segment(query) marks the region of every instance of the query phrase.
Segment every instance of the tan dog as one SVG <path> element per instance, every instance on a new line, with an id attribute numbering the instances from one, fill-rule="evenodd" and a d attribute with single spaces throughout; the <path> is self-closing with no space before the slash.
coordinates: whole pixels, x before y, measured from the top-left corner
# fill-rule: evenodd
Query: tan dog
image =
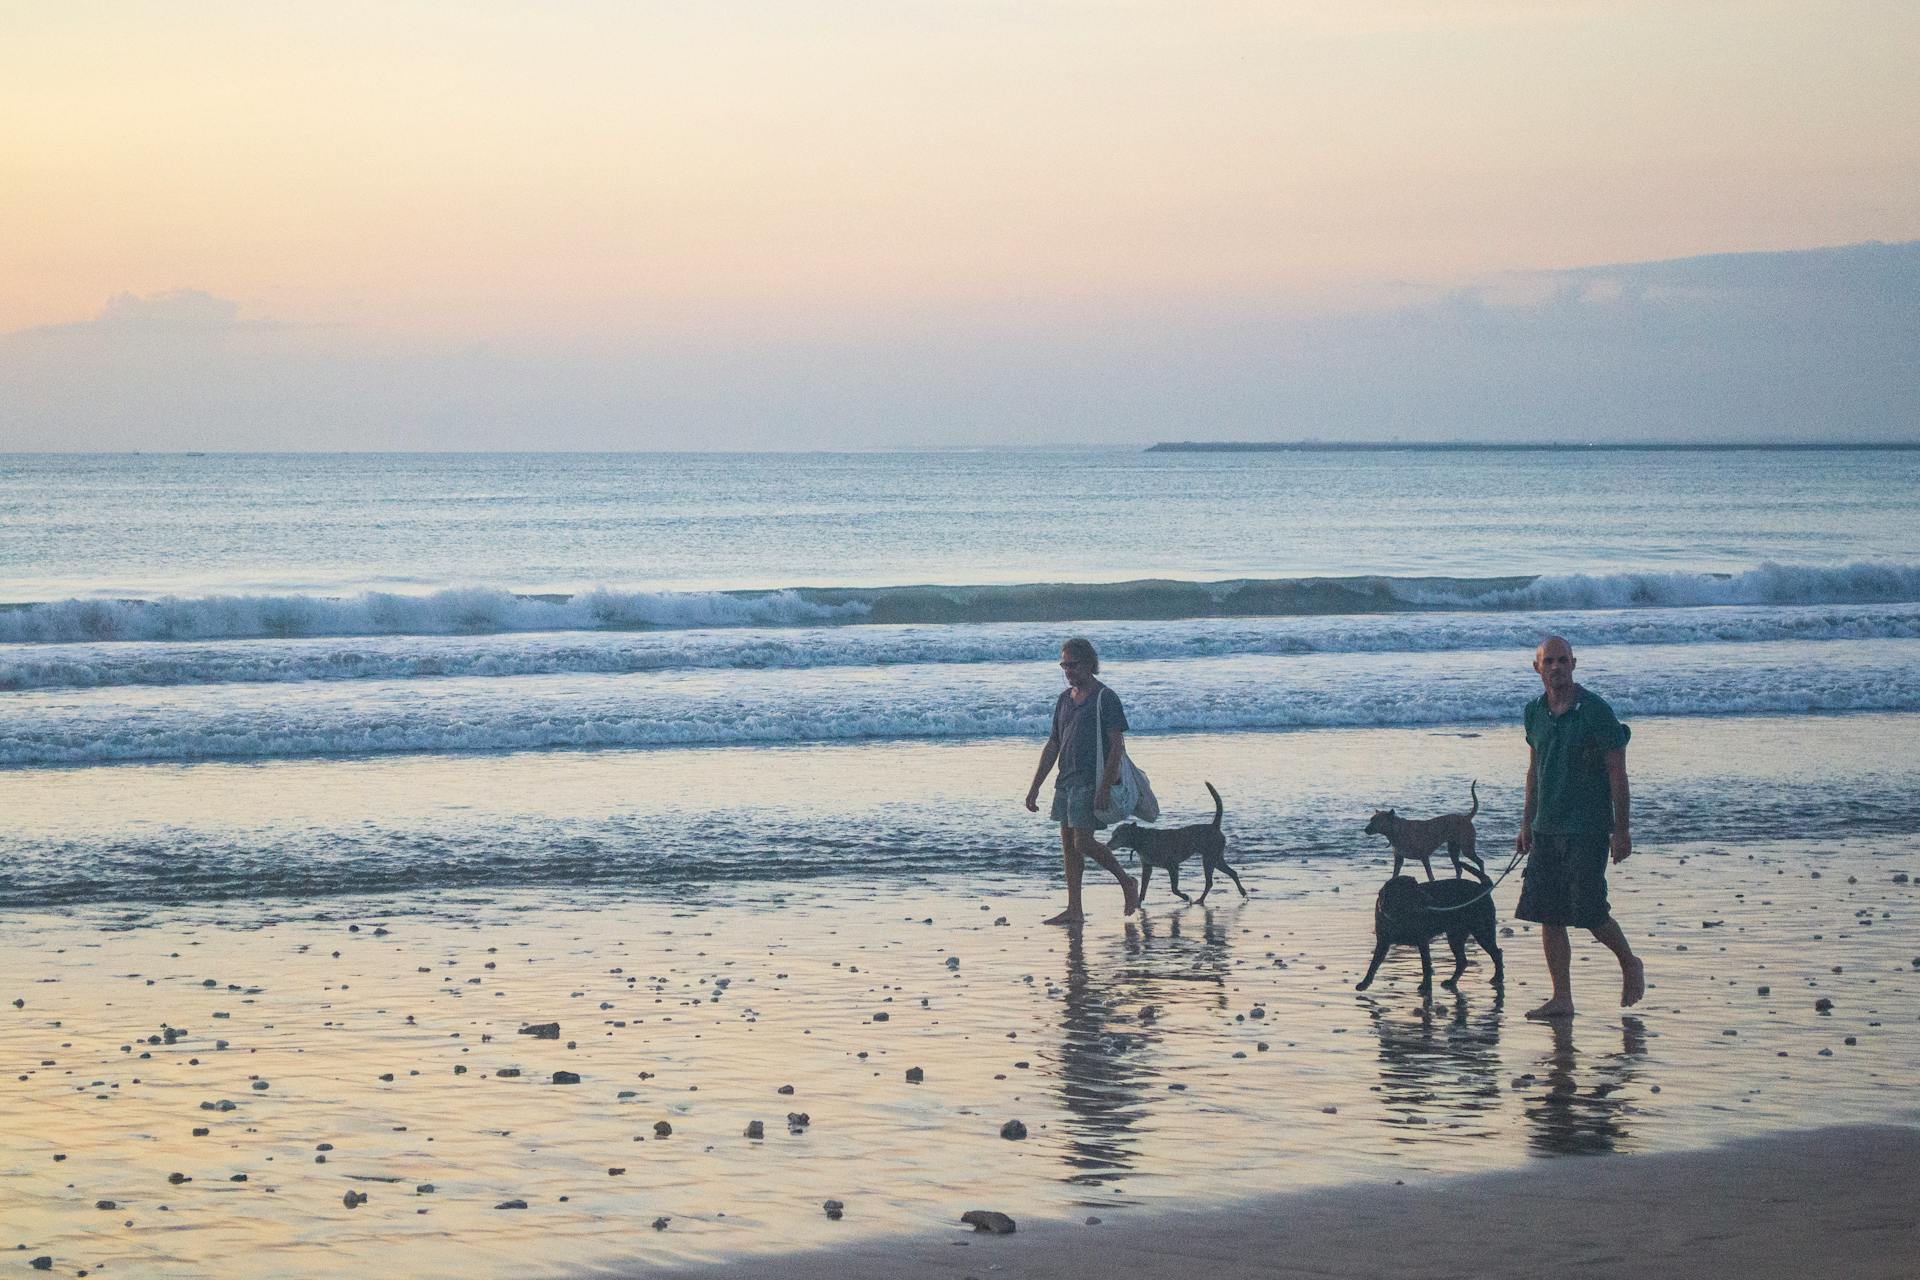
<path id="1" fill-rule="evenodd" d="M 1478 808 L 1476 779 L 1470 786 L 1473 807 L 1465 814 L 1449 814 L 1423 820 L 1400 819 L 1392 809 L 1375 811 L 1365 829 L 1366 833 L 1383 835 L 1388 839 L 1394 855 L 1392 875 L 1399 876 L 1404 858 L 1417 859 L 1425 867 L 1428 881 L 1434 880 L 1429 858 L 1442 844 L 1446 845 L 1457 879 L 1463 875 L 1462 857 L 1471 863 L 1478 879 L 1489 881 L 1484 866 L 1475 850 L 1476 835 L 1472 820 Z"/>

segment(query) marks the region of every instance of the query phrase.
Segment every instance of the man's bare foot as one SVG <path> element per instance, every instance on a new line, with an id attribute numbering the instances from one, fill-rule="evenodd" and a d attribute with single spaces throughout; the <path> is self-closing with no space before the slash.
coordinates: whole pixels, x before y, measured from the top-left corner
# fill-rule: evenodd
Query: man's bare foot
<path id="1" fill-rule="evenodd" d="M 1083 915 L 1080 911 L 1065 910 L 1042 922 L 1047 925 L 1071 925 L 1083 923 Z"/>
<path id="2" fill-rule="evenodd" d="M 1574 1017 L 1575 1009 L 1570 998 L 1556 997 L 1534 1009 L 1526 1012 L 1525 1017 L 1534 1020 L 1551 1020 Z"/>
<path id="3" fill-rule="evenodd" d="M 1122 915 L 1131 916 L 1139 909 L 1140 898 L 1138 881 L 1132 875 L 1126 875 L 1123 880 L 1122 885 L 1125 899 Z"/>
<path id="4" fill-rule="evenodd" d="M 1621 1003 L 1622 1007 L 1630 1007 L 1636 1004 L 1643 998 L 1645 991 L 1644 963 L 1635 957 L 1622 963 L 1623 982 Z"/>

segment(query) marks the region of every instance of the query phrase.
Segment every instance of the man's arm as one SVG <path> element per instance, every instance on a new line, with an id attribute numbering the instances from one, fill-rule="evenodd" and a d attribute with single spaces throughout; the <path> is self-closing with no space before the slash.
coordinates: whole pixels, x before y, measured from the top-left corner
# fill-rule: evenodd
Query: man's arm
<path id="1" fill-rule="evenodd" d="M 1611 839 L 1611 859 L 1616 865 L 1631 855 L 1632 847 L 1630 828 L 1630 795 L 1625 763 L 1625 748 L 1616 748 L 1605 752 L 1604 761 L 1608 776 L 1612 808 L 1613 829 Z"/>
<path id="2" fill-rule="evenodd" d="M 1045 745 L 1029 791 L 1025 799 L 1025 807 L 1031 812 L 1038 812 L 1038 796 L 1041 786 L 1056 762 L 1060 752 L 1060 744 L 1056 729 L 1049 737 Z"/>
<path id="3" fill-rule="evenodd" d="M 1523 855 L 1529 850 L 1531 842 L 1531 830 L 1535 809 L 1535 783 L 1537 752 L 1530 746 L 1525 782 L 1523 812 L 1515 843 L 1516 852 Z"/>

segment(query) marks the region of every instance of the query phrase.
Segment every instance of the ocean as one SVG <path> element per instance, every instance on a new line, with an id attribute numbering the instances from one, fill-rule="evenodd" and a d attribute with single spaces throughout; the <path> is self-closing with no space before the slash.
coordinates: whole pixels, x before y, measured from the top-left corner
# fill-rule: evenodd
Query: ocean
<path id="1" fill-rule="evenodd" d="M 1542 633 L 1572 637 L 1584 677 L 1633 723 L 1637 837 L 1644 844 L 1913 831 L 1920 820 L 1920 454 L 1913 451 L 1185 453 L 1093 449 L 862 454 L 0 455 L 0 908 L 256 901 L 293 907 L 353 895 L 550 887 L 642 896 L 722 883 L 987 871 L 1058 875 L 1046 826 L 1019 807 L 1056 692 L 1059 639 L 1085 633 L 1098 645 L 1171 821 L 1210 812 L 1202 781 L 1221 784 L 1242 860 L 1380 856 L 1360 828 L 1372 808 L 1459 809 L 1477 781 L 1487 830 L 1510 843 L 1524 758 L 1516 722 L 1537 684 L 1527 660 Z"/>

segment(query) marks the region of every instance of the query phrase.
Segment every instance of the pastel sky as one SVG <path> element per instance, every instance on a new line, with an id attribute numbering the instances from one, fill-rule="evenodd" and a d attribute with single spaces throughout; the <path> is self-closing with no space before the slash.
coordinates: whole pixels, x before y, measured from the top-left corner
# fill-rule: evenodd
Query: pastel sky
<path id="1" fill-rule="evenodd" d="M 1440 364 L 1396 348 L 1398 327 L 1467 297 L 1532 316 L 1576 279 L 1589 303 L 1641 302 L 1623 276 L 1594 291 L 1589 267 L 1920 240 L 1920 6 L 1900 1 L 1270 0 L 801 0 L 688 3 L 333 0 L 325 4 L 50 0 L 7 5 L 0 25 L 0 428 L 21 447 L 760 447 L 1322 435 L 1540 435 L 1540 427 L 1462 405 L 1424 421 L 1416 409 Z M 1853 382 L 1878 389 L 1846 415 L 1849 434 L 1914 435 L 1915 375 L 1867 362 Z M 1877 297 L 1914 254 L 1816 258 Z M 1740 294 L 1744 330 L 1771 308 L 1835 307 L 1830 277 L 1821 296 Z M 1596 413 L 1574 429 L 1623 431 L 1641 419 L 1590 385 Z M 1344 405 L 1340 391 L 1385 382 L 1404 411 Z M 1475 357 L 1496 366 L 1525 356 L 1483 335 Z M 1765 366 L 1778 355 L 1748 331 L 1737 357 Z M 1914 311 L 1883 297 L 1879 325 L 1911 325 Z M 1588 363 L 1627 359 L 1599 336 Z"/>

